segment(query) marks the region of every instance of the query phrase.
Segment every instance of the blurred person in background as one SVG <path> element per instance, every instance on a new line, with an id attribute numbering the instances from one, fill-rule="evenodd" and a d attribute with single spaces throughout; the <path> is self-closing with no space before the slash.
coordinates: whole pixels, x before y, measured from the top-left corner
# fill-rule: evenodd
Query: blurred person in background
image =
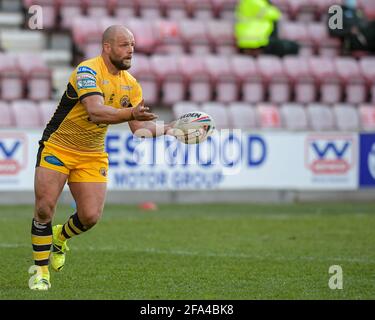
<path id="1" fill-rule="evenodd" d="M 375 20 L 369 21 L 365 16 L 362 11 L 357 8 L 357 0 L 345 0 L 343 5 L 341 7 L 343 11 L 343 19 L 342 28 L 332 28 L 328 25 L 329 32 L 331 36 L 338 37 L 343 40 L 343 46 L 344 53 L 349 54 L 355 51 L 367 51 L 375 54 Z M 330 19 L 335 14 L 335 12 L 330 14 Z"/>
<path id="2" fill-rule="evenodd" d="M 297 42 L 281 39 L 278 37 L 277 24 L 281 17 L 281 13 L 279 9 L 271 4 L 266 0 L 240 0 L 237 5 L 235 15 L 236 13 L 235 35 L 238 48 L 243 52 L 252 54 L 256 53 L 260 53 L 282 56 L 290 54 L 298 54 L 299 50 L 299 46 Z"/>

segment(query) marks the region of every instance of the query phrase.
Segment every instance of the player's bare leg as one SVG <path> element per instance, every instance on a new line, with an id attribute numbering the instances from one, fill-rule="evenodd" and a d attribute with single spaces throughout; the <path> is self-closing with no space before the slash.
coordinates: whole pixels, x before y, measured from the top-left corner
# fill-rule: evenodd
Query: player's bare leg
<path id="1" fill-rule="evenodd" d="M 82 182 L 71 182 L 69 186 L 77 207 L 77 212 L 72 215 L 64 225 L 58 225 L 53 227 L 53 252 L 51 262 L 52 267 L 55 271 L 59 271 L 65 266 L 65 253 L 68 249 L 67 244 L 67 240 L 86 231 L 95 225 L 102 215 L 106 194 L 106 183 Z"/>
<path id="2" fill-rule="evenodd" d="M 33 256 L 36 266 L 40 267 L 34 282 L 29 287 L 34 290 L 47 290 L 50 286 L 48 265 L 52 242 L 52 229 L 51 222 L 56 209 L 56 205 L 67 179 L 67 175 L 44 167 L 36 167 L 34 182 L 35 196 L 35 207 L 34 218 L 32 222 L 31 235 L 33 251 Z"/>

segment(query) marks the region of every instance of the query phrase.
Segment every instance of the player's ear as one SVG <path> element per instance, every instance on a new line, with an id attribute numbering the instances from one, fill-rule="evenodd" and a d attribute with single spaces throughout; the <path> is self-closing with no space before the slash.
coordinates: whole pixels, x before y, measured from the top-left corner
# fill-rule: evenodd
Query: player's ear
<path id="1" fill-rule="evenodd" d="M 104 42 L 102 46 L 103 47 L 103 51 L 106 53 L 109 53 L 111 49 L 111 44 L 108 42 Z"/>

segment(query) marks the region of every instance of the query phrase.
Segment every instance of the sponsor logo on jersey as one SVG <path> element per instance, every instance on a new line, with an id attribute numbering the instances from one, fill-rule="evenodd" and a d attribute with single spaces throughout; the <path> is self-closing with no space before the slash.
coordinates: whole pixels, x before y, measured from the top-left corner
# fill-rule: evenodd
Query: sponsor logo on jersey
<path id="1" fill-rule="evenodd" d="M 132 88 L 132 86 L 126 85 L 122 85 L 119 87 L 123 90 L 131 90 Z"/>
<path id="2" fill-rule="evenodd" d="M 90 68 L 91 67 L 84 66 L 82 66 L 78 68 L 77 73 L 78 74 L 85 73 L 89 73 L 95 76 L 96 76 L 97 72 Z"/>
<path id="3" fill-rule="evenodd" d="M 96 78 L 91 75 L 92 74 L 84 73 L 79 74 L 81 75 L 77 75 L 77 88 L 79 89 L 83 89 L 96 88 Z"/>
<path id="4" fill-rule="evenodd" d="M 99 172 L 102 176 L 106 177 L 107 176 L 107 172 L 106 168 L 102 167 L 103 168 L 100 168 Z"/>

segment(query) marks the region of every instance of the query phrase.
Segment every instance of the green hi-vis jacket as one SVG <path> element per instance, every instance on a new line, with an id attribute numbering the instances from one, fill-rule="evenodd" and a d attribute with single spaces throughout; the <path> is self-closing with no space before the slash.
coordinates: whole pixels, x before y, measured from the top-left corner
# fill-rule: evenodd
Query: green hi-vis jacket
<path id="1" fill-rule="evenodd" d="M 269 38 L 273 31 L 274 27 L 274 22 L 280 19 L 281 13 L 277 8 L 269 4 L 267 0 L 240 0 L 236 7 L 236 15 L 235 34 L 238 47 L 243 49 L 250 48 L 257 48 L 265 46 L 269 44 Z"/>

